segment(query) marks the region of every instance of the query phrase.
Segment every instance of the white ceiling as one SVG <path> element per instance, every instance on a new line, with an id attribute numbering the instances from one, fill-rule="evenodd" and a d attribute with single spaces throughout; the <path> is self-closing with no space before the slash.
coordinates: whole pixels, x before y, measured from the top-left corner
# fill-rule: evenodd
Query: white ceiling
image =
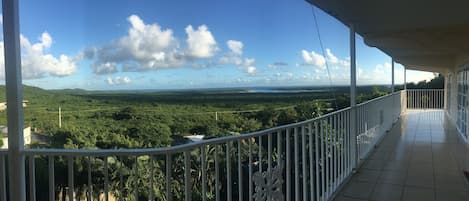
<path id="1" fill-rule="evenodd" d="M 363 37 L 367 45 L 379 48 L 400 63 L 411 69 L 431 71 L 445 73 L 447 69 L 452 68 L 469 59 L 469 0 L 390 0 L 386 1 L 382 0 L 306 0 L 333 16 L 346 25 L 354 24 L 356 32 Z"/>

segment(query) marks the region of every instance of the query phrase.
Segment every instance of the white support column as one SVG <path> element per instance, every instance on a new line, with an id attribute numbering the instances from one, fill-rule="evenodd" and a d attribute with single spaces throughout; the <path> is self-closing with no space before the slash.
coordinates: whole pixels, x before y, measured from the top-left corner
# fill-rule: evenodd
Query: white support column
<path id="1" fill-rule="evenodd" d="M 407 90 L 407 87 L 406 82 L 407 84 L 406 77 L 406 68 L 404 65 L 404 90 Z"/>
<path id="2" fill-rule="evenodd" d="M 408 98 L 407 93 L 408 93 L 407 90 L 407 86 L 406 82 L 407 84 L 406 77 L 406 68 L 404 65 L 404 88 L 403 86 L 404 92 L 404 106 L 401 107 L 405 107 L 404 112 L 408 111 L 407 110 L 407 105 L 408 103 L 407 96 Z"/>
<path id="3" fill-rule="evenodd" d="M 394 93 L 395 89 L 395 78 L 394 71 L 395 73 L 394 68 L 395 70 L 394 65 L 394 60 L 393 58 L 391 62 L 392 70 L 392 81 L 391 88 L 391 92 Z"/>
<path id="4" fill-rule="evenodd" d="M 19 23 L 18 0 L 3 0 L 2 4 L 3 16 L 4 52 L 7 107 L 7 121 L 9 138 L 8 143 L 9 186 L 10 200 L 19 201 L 25 201 L 26 194 L 25 187 L 25 177 L 24 144 L 23 129 L 22 90 L 21 63 L 19 31 Z"/>
<path id="5" fill-rule="evenodd" d="M 351 57 L 350 64 L 351 64 L 350 73 L 351 77 L 350 96 L 351 118 L 350 119 L 351 148 L 352 158 L 352 167 L 355 169 L 357 166 L 358 162 L 357 137 L 357 135 L 356 130 L 357 132 L 356 107 L 356 52 L 355 35 L 355 31 L 354 26 L 352 23 L 349 27 L 350 31 L 350 59 Z"/>
<path id="6" fill-rule="evenodd" d="M 355 107 L 356 105 L 356 54 L 355 33 L 353 24 L 351 25 L 350 26 L 350 52 L 351 62 L 350 60 L 351 67 L 350 72 L 351 78 L 350 97 L 350 105 L 351 107 Z"/>

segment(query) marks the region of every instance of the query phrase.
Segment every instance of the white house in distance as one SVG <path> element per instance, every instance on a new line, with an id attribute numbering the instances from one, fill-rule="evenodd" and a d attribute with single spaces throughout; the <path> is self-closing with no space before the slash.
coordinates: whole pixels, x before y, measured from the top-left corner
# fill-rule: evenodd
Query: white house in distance
<path id="1" fill-rule="evenodd" d="M 2 149 L 7 149 L 8 147 L 8 128 L 5 126 L 0 126 L 0 132 L 2 137 L 3 143 Z M 27 145 L 31 144 L 31 127 L 26 127 L 23 132 L 24 134 L 24 144 Z"/>
<path id="2" fill-rule="evenodd" d="M 0 111 L 6 110 L 7 106 L 6 102 L 1 102 L 0 105 Z M 23 100 L 23 104 L 22 102 L 23 107 L 27 107 L 27 104 L 30 102 L 27 100 Z"/>

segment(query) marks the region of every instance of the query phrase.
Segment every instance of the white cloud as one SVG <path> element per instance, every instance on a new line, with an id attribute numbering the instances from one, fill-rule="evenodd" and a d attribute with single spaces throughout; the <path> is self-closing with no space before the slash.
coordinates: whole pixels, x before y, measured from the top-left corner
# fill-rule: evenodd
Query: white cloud
<path id="1" fill-rule="evenodd" d="M 103 63 L 95 63 L 91 64 L 93 69 L 96 74 L 106 74 L 113 73 L 117 72 L 117 64 L 114 62 L 107 62 Z"/>
<path id="2" fill-rule="evenodd" d="M 113 78 L 112 77 L 108 77 L 106 80 L 107 84 L 112 85 L 120 85 L 129 84 L 131 82 L 130 78 L 129 78 L 126 76 L 122 77 L 118 76 Z"/>
<path id="3" fill-rule="evenodd" d="M 305 51 L 307 50 L 302 50 L 303 65 L 308 66 L 312 66 L 316 67 L 320 69 L 325 69 L 326 67 L 326 59 L 321 55 L 313 51 L 311 52 Z"/>
<path id="4" fill-rule="evenodd" d="M 390 76 L 389 76 L 392 70 L 391 68 L 391 64 L 387 62 L 383 63 L 385 64 L 380 64 L 376 65 L 373 71 L 374 72 L 374 76 L 372 77 L 378 77 L 380 78 L 385 76 L 392 77 Z"/>
<path id="5" fill-rule="evenodd" d="M 115 73 L 120 65 L 124 71 L 142 71 L 181 66 L 184 62 L 183 53 L 179 52 L 177 40 L 173 35 L 172 29 L 163 29 L 157 24 L 145 24 L 137 15 L 132 15 L 126 19 L 131 24 L 127 35 L 120 38 L 100 47 L 89 48 L 84 52 L 84 56 L 89 59 L 95 59 L 91 66 L 95 74 L 102 74 Z"/>
<path id="6" fill-rule="evenodd" d="M 239 67 L 249 74 L 255 74 L 257 72 L 257 68 L 254 66 L 255 60 L 254 58 L 246 58 L 243 63 Z"/>
<path id="7" fill-rule="evenodd" d="M 252 66 L 248 66 L 247 68 L 246 66 L 246 71 L 248 74 L 252 74 L 256 73 L 257 70 L 256 67 Z"/>
<path id="8" fill-rule="evenodd" d="M 326 51 L 326 53 L 328 61 L 329 61 L 334 64 L 339 62 L 339 60 L 336 56 L 332 54 L 331 50 L 327 48 Z"/>
<path id="9" fill-rule="evenodd" d="M 423 80 L 429 81 L 435 77 L 435 73 L 431 72 L 419 71 L 411 70 L 407 70 L 407 78 L 406 76 L 407 82 L 412 82 L 416 83 Z M 400 74 L 403 74 L 403 70 L 402 70 Z M 402 79 L 403 81 L 403 78 Z"/>
<path id="10" fill-rule="evenodd" d="M 20 37 L 22 65 L 22 74 L 24 79 L 32 79 L 44 77 L 48 75 L 50 76 L 61 77 L 71 75 L 75 73 L 77 69 L 78 58 L 72 57 L 62 54 L 60 56 L 56 57 L 53 55 L 46 52 L 51 48 L 53 40 L 51 36 L 46 32 L 44 32 L 39 39 L 39 42 L 35 43 L 31 43 L 28 38 L 21 34 Z M 0 78 L 4 79 L 5 75 L 4 74 L 4 43 L 0 41 Z"/>
<path id="11" fill-rule="evenodd" d="M 232 40 L 228 40 L 227 43 L 228 48 L 235 54 L 238 55 L 242 55 L 243 53 L 243 43 L 240 41 Z"/>
<path id="12" fill-rule="evenodd" d="M 83 57 L 92 60 L 91 68 L 95 74 L 109 74 L 121 71 L 145 71 L 186 66 L 190 66 L 196 68 L 204 68 L 217 65 L 232 64 L 252 75 L 257 71 L 253 61 L 243 58 L 243 49 L 244 45 L 241 41 L 231 40 L 227 41 L 228 52 L 219 57 L 214 60 L 207 60 L 216 56 L 219 49 L 215 38 L 206 25 L 201 25 L 195 29 L 192 25 L 188 25 L 185 29 L 187 35 L 186 46 L 182 47 L 179 44 L 179 40 L 174 35 L 172 29 L 164 29 L 157 24 L 146 24 L 139 16 L 133 15 L 127 19 L 130 24 L 128 34 L 109 43 L 101 46 L 89 48 L 82 52 Z"/>
<path id="13" fill-rule="evenodd" d="M 188 37 L 186 41 L 188 46 L 187 51 L 187 53 L 190 57 L 199 59 L 202 58 L 209 58 L 213 56 L 218 49 L 215 39 L 211 33 L 208 29 L 206 25 L 203 25 L 199 26 L 197 30 L 194 30 L 192 26 L 190 25 L 185 28 L 186 33 Z"/>
<path id="14" fill-rule="evenodd" d="M 330 69 L 341 70 L 349 69 L 350 67 L 350 58 L 339 59 L 339 58 L 334 55 L 330 49 L 326 49 L 326 57 L 313 51 L 309 52 L 306 50 L 302 50 L 301 54 L 303 61 L 304 62 L 300 65 L 307 66 L 311 66 L 315 67 L 320 70 L 325 70 L 328 65 Z"/>
<path id="15" fill-rule="evenodd" d="M 232 64 L 237 66 L 241 69 L 247 73 L 251 75 L 257 73 L 257 69 L 255 66 L 255 58 L 244 58 L 243 60 L 243 44 L 241 41 L 231 40 L 227 40 L 227 45 L 230 50 L 231 51 L 227 53 L 219 58 L 219 64 Z"/>

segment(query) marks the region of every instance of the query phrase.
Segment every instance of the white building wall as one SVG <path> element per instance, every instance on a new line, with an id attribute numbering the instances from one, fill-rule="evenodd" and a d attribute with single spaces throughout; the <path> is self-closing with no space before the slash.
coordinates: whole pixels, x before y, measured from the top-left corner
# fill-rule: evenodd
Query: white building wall
<path id="1" fill-rule="evenodd" d="M 31 144 L 31 127 L 26 127 L 28 128 L 25 128 L 23 132 L 24 136 L 24 144 L 27 145 Z M 8 147 L 8 137 L 4 137 L 2 138 L 3 142 L 3 146 L 0 148 L 4 149 L 7 149 Z"/>

